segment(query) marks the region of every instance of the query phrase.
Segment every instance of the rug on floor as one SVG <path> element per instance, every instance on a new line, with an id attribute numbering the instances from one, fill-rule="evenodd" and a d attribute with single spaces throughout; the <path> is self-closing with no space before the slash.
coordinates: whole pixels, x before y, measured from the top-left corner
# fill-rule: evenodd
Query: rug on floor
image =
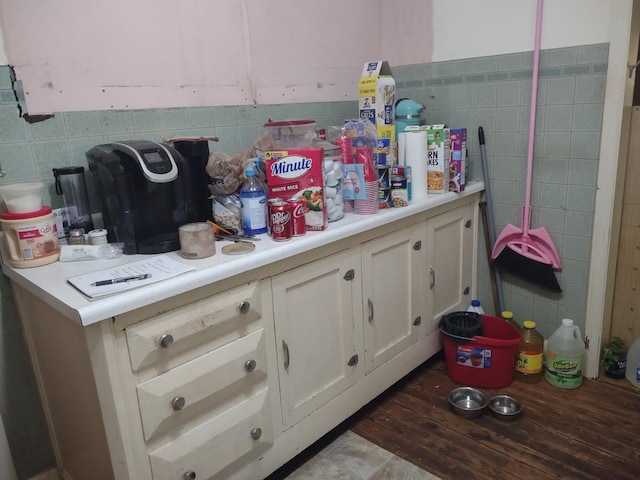
<path id="1" fill-rule="evenodd" d="M 286 480 L 329 480 L 333 479 L 350 480 L 440 480 L 439 478 L 387 451 L 351 431 L 347 431 L 331 443 L 288 476 Z"/>

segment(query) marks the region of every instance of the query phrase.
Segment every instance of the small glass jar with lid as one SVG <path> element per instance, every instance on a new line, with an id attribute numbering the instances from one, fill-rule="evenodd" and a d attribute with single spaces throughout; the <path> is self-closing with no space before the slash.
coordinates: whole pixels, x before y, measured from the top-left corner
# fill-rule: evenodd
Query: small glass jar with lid
<path id="1" fill-rule="evenodd" d="M 68 236 L 67 241 L 69 245 L 83 245 L 86 243 L 83 229 L 71 229 Z"/>

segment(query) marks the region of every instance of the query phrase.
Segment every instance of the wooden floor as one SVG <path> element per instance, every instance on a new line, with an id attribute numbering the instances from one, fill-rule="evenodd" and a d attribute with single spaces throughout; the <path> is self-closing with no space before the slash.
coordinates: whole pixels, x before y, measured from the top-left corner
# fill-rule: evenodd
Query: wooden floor
<path id="1" fill-rule="evenodd" d="M 444 480 L 478 479 L 635 479 L 640 479 L 640 391 L 624 379 L 614 380 L 604 376 L 597 380 L 585 380 L 580 389 L 563 390 L 551 385 L 544 380 L 534 384 L 515 382 L 500 390 L 484 389 L 490 395 L 507 392 L 523 403 L 523 414 L 517 421 L 507 422 L 494 418 L 489 411 L 476 419 L 464 419 L 453 414 L 447 404 L 447 393 L 456 386 L 447 376 L 444 359 L 436 357 L 378 398 L 345 423 L 345 427 Z"/>

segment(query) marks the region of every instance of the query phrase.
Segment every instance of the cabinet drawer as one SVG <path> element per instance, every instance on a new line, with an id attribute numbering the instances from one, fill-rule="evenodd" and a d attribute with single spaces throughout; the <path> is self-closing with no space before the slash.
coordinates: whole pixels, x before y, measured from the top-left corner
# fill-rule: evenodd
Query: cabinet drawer
<path id="1" fill-rule="evenodd" d="M 149 440 L 159 429 L 164 431 L 175 426 L 179 426 L 187 419 L 202 411 L 204 406 L 214 406 L 216 394 L 235 384 L 239 387 L 233 391 L 233 395 L 239 395 L 238 390 L 245 394 L 261 382 L 266 380 L 267 372 L 264 329 L 260 329 L 248 335 L 173 369 L 138 386 L 137 393 L 145 439 Z"/>
<path id="2" fill-rule="evenodd" d="M 183 479 L 187 472 L 193 472 L 196 479 L 208 479 L 216 474 L 232 463 L 244 457 L 255 457 L 271 446 L 273 441 L 273 435 L 270 419 L 270 411 L 267 387 L 258 393 L 218 416 L 193 429 L 169 443 L 150 453 L 150 461 L 154 480 L 170 480 Z"/>
<path id="3" fill-rule="evenodd" d="M 160 361 L 166 369 L 202 355 L 203 351 L 193 348 L 215 339 L 220 346 L 258 327 L 257 321 L 261 315 L 261 310 L 258 282 L 253 282 L 200 301 L 156 316 L 126 329 L 126 335 L 132 369 L 136 371 Z M 185 352 L 180 359 L 172 358 Z"/>

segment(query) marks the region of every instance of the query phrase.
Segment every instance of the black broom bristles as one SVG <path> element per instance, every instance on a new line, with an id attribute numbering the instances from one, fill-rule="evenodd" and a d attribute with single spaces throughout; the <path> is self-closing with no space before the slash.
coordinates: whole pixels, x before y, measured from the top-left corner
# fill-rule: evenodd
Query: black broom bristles
<path id="1" fill-rule="evenodd" d="M 493 261 L 496 266 L 519 278 L 537 285 L 556 293 L 561 293 L 562 291 L 555 275 L 553 267 L 549 264 L 539 262 L 535 261 L 515 252 L 506 246 Z"/>

